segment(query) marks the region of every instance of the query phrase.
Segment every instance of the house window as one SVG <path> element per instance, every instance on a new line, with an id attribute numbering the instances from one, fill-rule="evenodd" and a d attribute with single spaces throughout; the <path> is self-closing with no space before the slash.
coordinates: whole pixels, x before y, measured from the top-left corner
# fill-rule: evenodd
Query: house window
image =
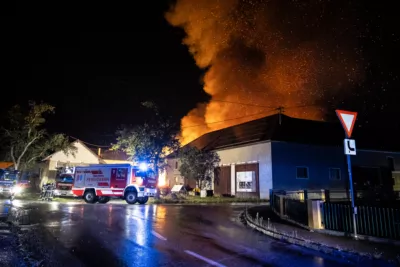
<path id="1" fill-rule="evenodd" d="M 178 169 L 178 161 L 176 161 L 175 164 L 175 169 Z"/>
<path id="2" fill-rule="evenodd" d="M 308 167 L 296 167 L 296 178 L 299 179 L 308 179 L 309 177 Z"/>
<path id="3" fill-rule="evenodd" d="M 392 157 L 387 157 L 387 161 L 389 169 L 392 171 L 396 170 L 395 169 L 394 158 Z"/>
<path id="4" fill-rule="evenodd" d="M 236 174 L 237 176 L 237 192 L 256 192 L 256 182 L 255 171 L 245 171 L 241 172 L 237 172 Z"/>
<path id="5" fill-rule="evenodd" d="M 339 168 L 329 168 L 329 179 L 332 180 L 341 180 L 341 169 Z"/>

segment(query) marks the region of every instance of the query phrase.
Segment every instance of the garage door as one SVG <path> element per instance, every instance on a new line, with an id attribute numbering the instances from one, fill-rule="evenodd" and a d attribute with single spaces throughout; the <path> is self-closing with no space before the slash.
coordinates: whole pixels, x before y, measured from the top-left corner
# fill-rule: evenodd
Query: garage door
<path id="1" fill-rule="evenodd" d="M 216 170 L 215 175 L 214 190 L 215 194 L 224 195 L 231 195 L 231 167 L 229 166 L 223 166 L 218 169 L 220 170 Z"/>
<path id="2" fill-rule="evenodd" d="M 259 198 L 259 163 L 253 163 L 251 164 L 243 164 L 235 166 L 235 186 L 236 196 L 241 197 L 255 197 Z"/>

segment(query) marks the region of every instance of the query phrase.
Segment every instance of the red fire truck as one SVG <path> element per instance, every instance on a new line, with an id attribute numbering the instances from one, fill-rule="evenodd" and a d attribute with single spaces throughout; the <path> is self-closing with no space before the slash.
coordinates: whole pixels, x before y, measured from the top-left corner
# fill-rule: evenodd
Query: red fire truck
<path id="1" fill-rule="evenodd" d="M 69 196 L 69 197 L 73 196 L 72 191 L 73 182 L 74 178 L 74 174 L 75 168 L 73 167 L 59 167 L 58 169 L 57 167 L 56 183 L 56 187 L 54 191 L 54 196 L 59 197 L 65 196 Z"/>
<path id="2" fill-rule="evenodd" d="M 123 199 L 129 204 L 134 204 L 137 202 L 140 204 L 145 204 L 148 200 L 148 198 L 156 195 L 157 191 L 156 187 L 157 183 L 157 177 L 154 172 L 144 164 L 142 164 L 138 167 L 130 164 L 95 164 L 87 166 L 75 168 L 75 176 L 72 191 L 75 196 L 82 197 L 86 203 L 106 203 L 112 198 L 119 198 Z"/>

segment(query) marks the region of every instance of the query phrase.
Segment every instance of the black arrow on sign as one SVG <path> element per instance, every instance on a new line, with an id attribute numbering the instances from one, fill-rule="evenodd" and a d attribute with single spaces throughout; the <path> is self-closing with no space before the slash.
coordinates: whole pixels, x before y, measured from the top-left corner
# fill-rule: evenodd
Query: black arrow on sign
<path id="1" fill-rule="evenodd" d="M 355 148 L 350 147 L 350 140 L 347 140 L 347 146 L 350 151 L 355 151 Z"/>

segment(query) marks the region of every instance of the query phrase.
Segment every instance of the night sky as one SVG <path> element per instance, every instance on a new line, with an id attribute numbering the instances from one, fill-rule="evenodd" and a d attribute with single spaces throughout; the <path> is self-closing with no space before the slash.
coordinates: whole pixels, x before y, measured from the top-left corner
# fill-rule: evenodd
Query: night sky
<path id="1" fill-rule="evenodd" d="M 163 17 L 171 2 L 166 0 L 153 1 L 136 1 L 123 4 L 91 5 L 82 3 L 78 6 L 56 1 L 51 5 L 34 2 L 3 9 L 1 16 L 2 30 L 2 47 L 1 110 L 2 114 L 15 103 L 26 105 L 29 99 L 47 102 L 56 106 L 56 114 L 48 119 L 48 129 L 53 132 L 62 132 L 94 144 L 107 145 L 112 141 L 116 128 L 122 124 L 142 123 L 148 116 L 139 105 L 142 101 L 153 100 L 178 121 L 199 103 L 209 99 L 202 89 L 201 81 L 204 71 L 199 69 L 186 46 L 181 43 L 186 33 L 181 29 L 170 25 Z M 396 15 L 396 8 L 381 1 L 360 1 L 354 3 L 360 34 L 358 38 L 363 53 L 365 78 L 359 85 L 350 88 L 352 94 L 334 96 L 341 101 L 334 103 L 338 107 L 360 112 L 360 125 L 366 126 L 377 122 L 398 126 L 399 108 L 399 58 L 400 32 Z M 328 101 L 325 108 L 332 112 L 335 107 Z"/>

